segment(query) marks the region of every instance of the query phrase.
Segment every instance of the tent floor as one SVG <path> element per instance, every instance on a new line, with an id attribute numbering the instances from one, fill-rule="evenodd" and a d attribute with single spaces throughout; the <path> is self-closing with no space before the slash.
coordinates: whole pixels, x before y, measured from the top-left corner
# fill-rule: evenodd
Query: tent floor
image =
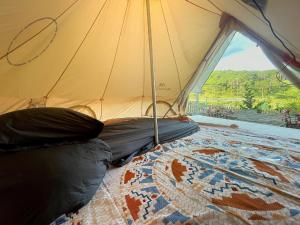
<path id="1" fill-rule="evenodd" d="M 104 179 L 103 183 L 89 204 L 68 217 L 64 216 L 65 225 L 82 224 L 80 225 L 117 224 L 121 225 L 130 224 L 218 224 L 222 225 L 259 224 L 299 224 L 300 206 L 297 200 L 299 195 L 300 165 L 300 139 L 296 140 L 268 135 L 262 135 L 243 130 L 214 125 L 200 125 L 200 131 L 178 140 L 163 144 L 158 148 L 136 157 L 125 166 L 108 170 Z"/>
<path id="2" fill-rule="evenodd" d="M 281 127 L 276 126 L 272 125 L 268 125 L 256 123 L 233 120 L 218 118 L 211 117 L 199 115 L 195 115 L 197 116 L 190 116 L 190 118 L 196 122 L 201 123 L 206 123 L 220 125 L 229 126 L 233 124 L 238 126 L 240 129 L 244 129 L 253 132 L 257 134 L 266 135 L 270 135 L 277 136 L 285 138 L 292 138 L 299 139 L 300 137 L 300 130 L 296 129 Z"/>

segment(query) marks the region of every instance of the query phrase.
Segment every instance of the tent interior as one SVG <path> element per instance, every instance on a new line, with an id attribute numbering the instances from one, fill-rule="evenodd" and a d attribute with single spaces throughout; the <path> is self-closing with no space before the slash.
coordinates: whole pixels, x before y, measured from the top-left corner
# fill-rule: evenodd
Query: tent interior
<path id="1" fill-rule="evenodd" d="M 0 97 L 1 101 L 0 114 L 22 108 L 44 106 L 71 107 L 89 112 L 102 120 L 121 117 L 146 116 L 151 112 L 151 81 L 147 22 L 146 1 L 53 1 L 39 2 L 33 0 L 29 2 L 1 1 L 0 57 Z M 280 69 L 287 63 L 287 67 L 282 69 L 295 84 L 299 78 L 299 68 L 296 60 L 299 56 L 299 30 L 292 25 L 299 19 L 297 0 L 291 0 L 286 3 L 279 1 L 259 1 L 265 4 L 265 13 L 274 25 L 275 31 L 293 53 L 295 58 L 288 52 L 273 34 L 269 26 L 257 9 L 245 3 L 253 1 L 232 0 L 228 1 L 195 0 L 191 1 L 150 1 L 151 7 L 152 37 L 158 107 L 158 114 L 164 116 L 171 106 L 176 113 L 183 113 L 188 93 L 194 86 L 203 84 L 225 50 L 234 31 L 240 30 L 267 50 L 269 55 Z"/>
<path id="2" fill-rule="evenodd" d="M 222 56 L 236 32 L 240 32 L 259 45 L 268 58 L 288 80 L 300 89 L 300 30 L 296 28 L 299 20 L 300 1 L 295 0 L 88 0 L 19 1 L 15 0 L 0 0 L 0 127 L 0 160 L 5 167 L 0 174 L 2 178 L 22 176 L 22 166 L 28 166 L 27 173 L 37 170 L 43 164 L 31 163 L 29 158 L 45 160 L 42 150 L 55 163 L 59 162 L 59 170 L 51 170 L 52 163 L 47 163 L 47 174 L 59 173 L 62 180 L 49 182 L 61 188 L 48 191 L 49 202 L 42 209 L 24 212 L 25 205 L 14 205 L 19 210 L 9 211 L 5 204 L 11 200 L 8 196 L 0 204 L 0 220 L 8 225 L 29 224 L 145 224 L 198 224 L 203 223 L 224 224 L 248 224 L 281 223 L 296 224 L 300 217 L 300 173 L 300 140 L 296 138 L 285 138 L 268 135 L 257 135 L 248 131 L 226 126 L 200 125 L 185 117 L 188 95 L 194 88 L 203 86 Z M 124 167 L 109 169 L 104 177 L 107 166 L 116 149 L 133 149 L 121 163 Z M 70 194 L 64 200 L 64 195 L 74 180 L 81 195 L 86 190 L 89 194 L 72 206 L 60 203 L 79 198 Z M 4 196 L 7 189 L 12 196 L 21 189 L 14 189 L 20 180 L 4 179 L 0 187 Z M 45 202 L 46 197 L 35 189 L 30 190 L 30 197 L 37 193 L 32 204 L 39 205 L 39 196 Z M 82 122 L 81 131 L 85 134 L 79 141 L 74 125 Z M 21 163 L 19 169 L 12 169 L 13 162 L 22 162 L 22 155 L 29 163 Z M 71 149 L 74 144 L 80 158 L 75 159 Z M 68 171 L 72 175 L 68 182 L 62 171 Z M 51 215 L 39 218 L 46 211 L 51 209 Z M 76 173 L 76 163 L 85 174 Z M 42 145 L 34 145 L 35 140 L 44 141 Z M 73 166 L 63 166 L 67 159 Z M 27 187 L 38 182 L 21 184 Z M 51 198 L 60 207 L 51 205 Z M 132 147 L 132 142 L 139 143 L 138 147 Z M 87 158 L 81 151 L 89 151 Z M 92 185 L 93 189 L 87 189 L 84 185 Z M 23 145 L 30 142 L 33 146 Z M 19 220 L 14 220 L 14 213 Z"/>

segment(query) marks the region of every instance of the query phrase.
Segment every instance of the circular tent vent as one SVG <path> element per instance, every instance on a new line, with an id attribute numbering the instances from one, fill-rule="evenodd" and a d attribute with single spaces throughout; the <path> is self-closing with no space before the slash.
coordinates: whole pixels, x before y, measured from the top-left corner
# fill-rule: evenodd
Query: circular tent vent
<path id="1" fill-rule="evenodd" d="M 11 41 L 7 51 L 6 57 L 8 63 L 14 66 L 20 66 L 26 64 L 39 57 L 43 53 L 44 53 L 53 41 L 56 35 L 57 31 L 57 24 L 56 20 L 50 17 L 44 17 L 35 20 L 23 28 Z"/>
<path id="2" fill-rule="evenodd" d="M 91 107 L 84 105 L 76 105 L 69 108 L 71 109 L 78 112 L 82 113 L 91 117 L 97 119 L 96 112 L 95 114 L 94 110 L 91 109 Z"/>
<path id="3" fill-rule="evenodd" d="M 162 113 L 160 115 L 158 112 L 157 116 L 159 117 L 163 117 L 166 112 L 168 112 L 167 117 L 170 116 L 170 117 L 175 116 L 177 115 L 176 111 L 173 109 L 171 104 L 165 101 L 158 100 L 157 102 L 156 100 L 157 106 L 157 111 Z M 153 104 L 150 104 L 147 109 L 145 113 L 145 116 L 148 116 L 153 117 Z"/>

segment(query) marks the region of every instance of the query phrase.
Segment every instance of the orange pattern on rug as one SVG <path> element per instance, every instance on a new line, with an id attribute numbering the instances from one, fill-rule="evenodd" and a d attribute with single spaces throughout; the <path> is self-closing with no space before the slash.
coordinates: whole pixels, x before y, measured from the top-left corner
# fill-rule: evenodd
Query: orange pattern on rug
<path id="1" fill-rule="evenodd" d="M 201 154 L 212 155 L 217 154 L 223 152 L 225 151 L 223 151 L 218 149 L 210 148 L 204 148 L 206 149 L 195 150 L 192 152 L 197 152 Z"/>
<path id="2" fill-rule="evenodd" d="M 272 203 L 268 203 L 262 199 L 258 198 L 252 198 L 247 194 L 232 193 L 230 197 L 222 197 L 222 199 L 218 199 L 212 198 L 212 202 L 215 204 L 223 206 L 227 206 L 244 210 L 255 211 L 268 211 L 279 210 L 283 208 L 284 208 L 284 206 L 277 202 Z"/>
<path id="3" fill-rule="evenodd" d="M 289 181 L 279 172 L 278 172 L 271 167 L 260 161 L 254 160 L 252 158 L 253 163 L 257 169 L 263 172 L 265 172 L 273 176 L 277 176 L 281 181 L 286 182 L 288 183 Z"/>
<path id="4" fill-rule="evenodd" d="M 175 161 L 174 159 L 171 166 L 173 174 L 177 182 L 181 182 L 182 180 L 182 178 L 181 178 L 187 170 L 186 166 L 182 165 L 176 158 Z"/>
<path id="5" fill-rule="evenodd" d="M 131 172 L 132 171 L 127 170 L 124 176 L 124 183 L 127 184 L 128 182 L 129 181 L 133 178 L 135 177 L 135 173 Z"/>
<path id="6" fill-rule="evenodd" d="M 140 210 L 139 208 L 142 204 L 140 200 L 129 196 L 130 195 L 126 195 L 125 198 L 127 205 L 127 206 L 130 211 L 131 215 L 134 220 L 137 220 L 139 218 L 138 215 L 138 214 Z"/>

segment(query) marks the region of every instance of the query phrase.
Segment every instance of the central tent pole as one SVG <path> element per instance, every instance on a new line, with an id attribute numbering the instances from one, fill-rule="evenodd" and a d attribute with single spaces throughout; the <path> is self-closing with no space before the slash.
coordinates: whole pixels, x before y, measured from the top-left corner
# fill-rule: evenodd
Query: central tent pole
<path id="1" fill-rule="evenodd" d="M 157 145 L 159 144 L 158 131 L 157 113 L 156 94 L 156 88 L 155 73 L 155 69 L 153 59 L 153 49 L 152 36 L 151 21 L 151 17 L 150 0 L 146 0 L 147 15 L 148 33 L 149 51 L 150 61 L 151 77 L 152 97 L 153 112 L 154 122 L 154 126 L 155 144 Z"/>

